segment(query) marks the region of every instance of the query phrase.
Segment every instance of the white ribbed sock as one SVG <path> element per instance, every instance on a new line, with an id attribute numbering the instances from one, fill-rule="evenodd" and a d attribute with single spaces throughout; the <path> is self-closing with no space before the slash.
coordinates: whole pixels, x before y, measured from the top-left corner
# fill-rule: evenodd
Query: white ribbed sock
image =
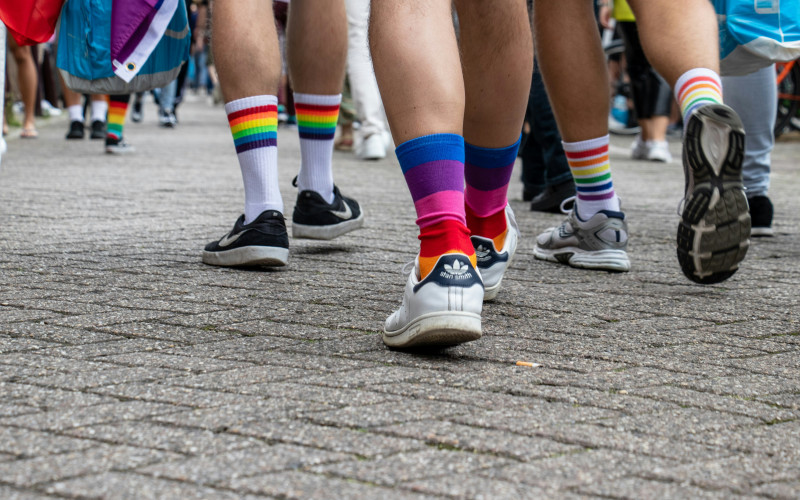
<path id="1" fill-rule="evenodd" d="M 333 190 L 332 159 L 334 136 L 338 115 L 338 109 L 341 102 L 341 94 L 331 95 L 319 95 L 296 93 L 294 95 L 300 140 L 301 156 L 301 165 L 297 182 L 299 191 L 312 190 L 318 193 L 330 204 L 333 200 Z"/>
<path id="2" fill-rule="evenodd" d="M 83 123 L 84 119 L 83 110 L 83 106 L 79 104 L 75 105 L 72 105 L 67 108 L 70 121 L 78 121 Z"/>
<path id="3" fill-rule="evenodd" d="M 97 121 L 106 122 L 106 120 L 108 109 L 108 105 L 107 101 L 103 100 L 92 100 L 91 103 L 91 116 L 92 122 Z"/>
<path id="4" fill-rule="evenodd" d="M 267 133 L 262 129 L 267 128 L 272 131 L 277 131 L 277 96 L 259 95 L 236 100 L 226 103 L 225 108 L 230 123 L 236 119 L 232 114 L 238 113 L 240 122 L 244 118 L 244 124 L 231 125 L 232 133 L 235 134 L 243 128 L 254 132 L 238 139 L 237 153 L 243 180 L 245 193 L 245 224 L 250 223 L 265 210 L 276 210 L 282 213 L 284 208 L 282 198 L 279 190 L 277 162 L 277 143 L 265 144 Z M 269 106 L 274 107 L 274 118 L 264 118 L 265 108 Z M 248 143 L 247 139 L 256 139 L 259 143 L 255 148 L 252 141 Z M 261 131 L 253 131 L 257 126 Z"/>

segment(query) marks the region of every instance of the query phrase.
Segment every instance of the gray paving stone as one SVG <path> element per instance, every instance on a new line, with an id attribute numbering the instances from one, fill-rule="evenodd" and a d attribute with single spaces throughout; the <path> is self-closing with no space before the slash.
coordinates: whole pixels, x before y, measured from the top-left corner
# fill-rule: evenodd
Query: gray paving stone
<path id="1" fill-rule="evenodd" d="M 470 475 L 462 476 L 447 476 L 402 483 L 400 487 L 423 493 L 459 498 L 468 498 L 478 500 L 487 500 L 501 498 L 532 499 L 541 498 L 570 498 L 569 494 L 563 491 L 550 490 L 550 491 L 514 482 L 487 478 Z"/>
<path id="2" fill-rule="evenodd" d="M 429 420 L 417 421 L 378 428 L 374 431 L 391 435 L 412 438 L 433 445 L 506 457 L 521 461 L 529 461 L 538 458 L 577 451 L 580 447 L 556 442 L 544 438 L 525 436 L 498 430 L 473 427 L 445 421 Z"/>
<path id="3" fill-rule="evenodd" d="M 174 460 L 177 455 L 159 451 L 123 446 L 112 446 L 100 445 L 92 448 L 64 453 L 17 460 L 10 462 L 0 463 L 0 475 L 5 483 L 21 486 L 27 486 L 112 470 L 136 468 L 163 461 Z"/>
<path id="4" fill-rule="evenodd" d="M 610 480 L 602 480 L 592 484 L 580 486 L 576 491 L 596 495 L 607 498 L 627 498 L 650 499 L 673 498 L 722 499 L 745 498 L 725 490 L 707 490 L 683 484 L 646 480 L 638 478 L 622 478 Z"/>
<path id="5" fill-rule="evenodd" d="M 36 430 L 2 426 L 0 430 L 0 452 L 19 458 L 26 458 L 77 451 L 96 446 L 92 441 L 57 435 Z"/>
<path id="6" fill-rule="evenodd" d="M 395 401 L 370 405 L 348 406 L 344 408 L 308 415 L 313 422 L 326 425 L 333 425 L 357 428 L 368 428 L 393 424 L 447 416 L 450 417 L 462 414 L 467 414 L 471 411 L 471 407 L 453 403 L 425 400 L 410 400 L 400 404 Z"/>
<path id="7" fill-rule="evenodd" d="M 19 490 L 8 486 L 0 485 L 0 497 L 1 497 L 7 500 L 32 500 L 51 499 L 56 497 L 51 496 L 28 490 Z"/>
<path id="8" fill-rule="evenodd" d="M 93 394 L 41 387 L 34 385 L 2 382 L 0 386 L 0 394 L 4 395 L 5 399 L 31 406 L 37 409 L 48 410 L 92 405 L 96 404 L 116 402 L 116 399 Z"/>
<path id="9" fill-rule="evenodd" d="M 761 485 L 754 488 L 754 492 L 771 498 L 786 499 L 790 499 L 797 498 L 800 493 L 800 481 L 790 481 L 788 482 L 772 482 Z"/>
<path id="10" fill-rule="evenodd" d="M 42 355 L 64 357 L 78 359 L 84 359 L 101 358 L 96 361 L 108 361 L 101 357 L 133 353 L 141 353 L 156 352 L 175 348 L 176 345 L 183 345 L 172 341 L 165 341 L 137 338 L 139 339 L 132 339 L 121 337 L 116 337 L 113 341 L 101 342 L 76 346 L 63 346 L 53 347 L 37 352 Z"/>
<path id="11" fill-rule="evenodd" d="M 244 491 L 264 494 L 280 498 L 295 499 L 315 499 L 344 498 L 375 499 L 396 498 L 401 500 L 426 498 L 424 495 L 347 480 L 315 474 L 293 471 L 278 473 L 273 473 L 241 478 L 236 478 L 230 481 L 227 486 L 238 491 Z"/>
<path id="12" fill-rule="evenodd" d="M 502 466 L 508 463 L 507 459 L 493 456 L 473 453 L 452 451 L 445 449 L 429 449 L 422 451 L 397 454 L 389 457 L 370 461 L 344 461 L 332 464 L 310 467 L 313 472 L 330 474 L 340 477 L 349 478 L 382 485 L 391 486 L 412 481 L 447 475 L 467 475 L 474 474 L 483 469 Z"/>
<path id="13" fill-rule="evenodd" d="M 205 373 L 222 371 L 237 368 L 253 368 L 253 364 L 229 360 L 222 360 L 206 357 L 176 355 L 154 352 L 137 352 L 103 357 L 103 361 L 128 366 L 149 366 L 196 373 Z"/>
<path id="14" fill-rule="evenodd" d="M 48 342 L 40 339 L 17 338 L 6 335 L 0 335 L 0 353 L 4 354 L 6 353 L 22 351 L 29 351 L 38 352 L 38 351 L 58 344 L 52 342 Z"/>
<path id="15" fill-rule="evenodd" d="M 0 419 L 0 425 L 10 425 L 40 430 L 61 431 L 72 428 L 109 422 L 115 422 L 185 411 L 187 407 L 136 401 L 122 402 L 89 406 L 81 406 L 73 408 L 64 408 L 59 411 L 48 411 L 30 415 Z"/>
<path id="16" fill-rule="evenodd" d="M 275 444 L 277 445 L 250 447 L 209 456 L 196 457 L 139 468 L 138 472 L 158 477 L 164 477 L 193 483 L 199 485 L 219 485 L 237 478 L 259 475 L 274 471 L 303 469 L 315 465 L 345 460 L 351 457 L 345 454 L 286 444 Z"/>
<path id="17" fill-rule="evenodd" d="M 144 338 L 156 340 L 171 341 L 186 344 L 194 344 L 226 340 L 233 336 L 230 332 L 220 331 L 212 325 L 203 324 L 196 327 L 187 327 L 155 321 L 149 322 L 134 321 L 130 322 L 96 327 L 99 331 L 130 338 Z"/>
<path id="18" fill-rule="evenodd" d="M 160 450 L 189 455 L 210 455 L 261 444 L 258 440 L 222 433 L 215 433 L 210 431 L 173 426 L 150 422 L 134 421 L 124 421 L 101 425 L 84 426 L 65 431 L 66 434 L 78 437 L 97 440 L 111 444 L 119 444 Z"/>
<path id="19" fill-rule="evenodd" d="M 705 461 L 699 464 L 685 464 L 676 466 L 654 469 L 645 476 L 660 481 L 670 481 L 682 484 L 689 484 L 702 488 L 712 490 L 730 490 L 736 493 L 746 494 L 763 483 L 780 482 L 793 482 L 800 479 L 800 465 L 797 460 L 787 461 L 781 457 L 769 456 L 765 454 L 743 454 L 715 460 Z"/>
<path id="20" fill-rule="evenodd" d="M 699 391 L 710 392 L 715 394 L 736 396 L 744 398 L 750 398 L 785 392 L 794 392 L 797 388 L 795 381 L 791 379 L 767 375 L 751 374 L 750 375 L 732 376 L 707 379 L 696 379 L 687 381 L 680 385 Z"/>
<path id="21" fill-rule="evenodd" d="M 615 418 L 601 419 L 594 422 L 598 425 L 625 432 L 631 432 L 637 434 L 653 434 L 661 436 L 674 437 L 712 434 L 713 435 L 734 433 L 743 428 L 751 428 L 760 422 L 755 419 L 743 416 L 728 414 L 721 414 L 715 411 L 689 408 L 675 408 L 650 414 L 627 415 Z"/>
<path id="22" fill-rule="evenodd" d="M 115 398 L 164 403 L 199 408 L 209 408 L 259 400 L 263 398 L 227 392 L 220 390 L 206 390 L 201 388 L 185 387 L 156 382 L 132 382 L 96 388 L 92 390 L 98 394 L 104 394 Z"/>
<path id="23" fill-rule="evenodd" d="M 112 498 L 122 500 L 157 500 L 169 498 L 177 498 L 189 500 L 205 500 L 209 499 L 222 500 L 249 500 L 255 498 L 263 498 L 249 495 L 243 496 L 234 492 L 198 486 L 187 482 L 156 478 L 128 472 L 108 472 L 54 483 L 46 487 L 47 492 L 69 497 L 94 498 Z"/>
<path id="24" fill-rule="evenodd" d="M 613 480 L 657 467 L 671 466 L 678 462 L 673 460 L 617 451 L 598 449 L 585 449 L 580 452 L 570 453 L 526 463 L 518 463 L 492 469 L 480 471 L 479 475 L 494 479 L 502 479 L 516 483 L 521 483 L 545 490 L 564 490 L 592 484 L 604 480 Z"/>
<path id="25" fill-rule="evenodd" d="M 35 339 L 50 342 L 69 344 L 80 346 L 84 346 L 94 342 L 104 342 L 114 340 L 119 340 L 116 336 L 106 333 L 85 329 L 65 327 L 49 324 L 44 324 L 40 322 L 34 322 L 30 323 L 16 323 L 4 324 L 0 323 L 0 330 L 14 337 Z"/>
<path id="26" fill-rule="evenodd" d="M 113 369 L 107 369 L 95 372 L 91 371 L 85 371 L 73 373 L 60 373 L 42 376 L 35 374 L 30 374 L 17 380 L 21 383 L 28 383 L 47 387 L 71 390 L 83 390 L 129 382 L 145 382 L 182 377 L 187 374 L 181 371 L 158 368 L 140 367 L 122 367 Z"/>

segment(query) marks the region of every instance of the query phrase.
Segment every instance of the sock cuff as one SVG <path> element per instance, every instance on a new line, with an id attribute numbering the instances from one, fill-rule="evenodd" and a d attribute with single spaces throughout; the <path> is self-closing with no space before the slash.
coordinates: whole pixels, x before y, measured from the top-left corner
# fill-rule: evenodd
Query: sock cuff
<path id="1" fill-rule="evenodd" d="M 717 72 L 707 68 L 694 68 L 683 73 L 678 79 L 674 87 L 674 94 L 676 99 L 680 102 L 682 97 L 691 86 L 697 83 L 714 83 L 718 90 L 722 96 L 722 86 L 720 77 Z"/>
<path id="2" fill-rule="evenodd" d="M 324 94 L 308 94 L 293 92 L 295 104 L 331 106 L 340 105 L 342 98 L 342 94 L 322 95 Z"/>
<path id="3" fill-rule="evenodd" d="M 515 162 L 518 152 L 521 139 L 521 134 L 516 142 L 508 146 L 497 148 L 488 148 L 476 146 L 466 142 L 464 143 L 465 155 L 465 162 L 483 168 L 501 168 Z"/>
<path id="4" fill-rule="evenodd" d="M 234 100 L 226 103 L 225 108 L 226 114 L 230 115 L 230 114 L 247 109 L 262 106 L 268 106 L 270 105 L 277 106 L 278 102 L 277 96 L 271 95 L 256 95 Z"/>
<path id="5" fill-rule="evenodd" d="M 423 163 L 435 161 L 456 161 L 463 164 L 465 158 L 463 137 L 457 134 L 433 134 L 412 139 L 401 144 L 396 148 L 395 152 L 404 174 L 412 168 Z"/>
<path id="6" fill-rule="evenodd" d="M 570 153 L 574 153 L 607 147 L 609 143 L 609 134 L 604 135 L 604 136 L 592 139 L 576 142 L 566 142 L 562 141 L 562 145 L 565 152 Z"/>

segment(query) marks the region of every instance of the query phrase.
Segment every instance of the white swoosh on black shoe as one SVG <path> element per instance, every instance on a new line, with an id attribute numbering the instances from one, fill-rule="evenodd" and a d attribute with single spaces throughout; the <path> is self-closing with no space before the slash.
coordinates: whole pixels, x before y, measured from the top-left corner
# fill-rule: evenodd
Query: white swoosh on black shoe
<path id="1" fill-rule="evenodd" d="M 329 210 L 333 215 L 343 220 L 347 220 L 352 218 L 353 214 L 351 209 L 349 205 L 345 202 L 343 202 L 345 208 L 344 211 Z"/>
<path id="2" fill-rule="evenodd" d="M 245 232 L 249 231 L 249 229 L 246 229 L 234 235 L 229 234 L 222 238 L 217 244 L 221 247 L 226 247 L 236 242 Z"/>

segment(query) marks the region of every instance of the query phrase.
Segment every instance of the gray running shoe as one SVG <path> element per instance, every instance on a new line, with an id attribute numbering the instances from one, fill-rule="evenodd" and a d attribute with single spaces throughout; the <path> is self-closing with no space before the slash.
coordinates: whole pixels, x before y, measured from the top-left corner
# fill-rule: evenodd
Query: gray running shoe
<path id="1" fill-rule="evenodd" d="M 677 255 L 682 270 L 686 277 L 698 283 L 709 284 L 721 282 L 735 273 L 748 250 L 751 227 L 751 221 L 742 181 L 742 166 L 745 134 L 742 123 L 736 113 L 728 106 L 714 104 L 700 107 L 690 116 L 686 129 L 683 152 L 683 162 L 686 181 L 684 202 L 677 234 Z"/>
<path id="2" fill-rule="evenodd" d="M 560 226 L 550 228 L 538 236 L 534 251 L 534 255 L 537 259 L 563 263 L 577 268 L 596 269 L 622 272 L 630 270 L 630 264 L 626 251 L 628 236 L 627 223 L 623 212 L 602 210 L 586 221 L 582 221 L 576 214 L 576 204 Z"/>

